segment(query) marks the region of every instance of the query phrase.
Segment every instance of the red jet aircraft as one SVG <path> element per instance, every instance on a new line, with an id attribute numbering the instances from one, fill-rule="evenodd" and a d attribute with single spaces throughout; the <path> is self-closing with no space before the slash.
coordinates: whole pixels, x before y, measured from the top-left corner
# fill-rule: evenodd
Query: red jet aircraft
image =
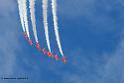
<path id="1" fill-rule="evenodd" d="M 39 42 L 36 42 L 36 48 L 40 51 L 41 50 Z"/>
<path id="2" fill-rule="evenodd" d="M 62 57 L 62 60 L 65 64 L 67 61 L 65 57 Z"/>
<path id="3" fill-rule="evenodd" d="M 26 40 L 28 41 L 29 45 L 33 45 L 32 40 L 28 38 L 27 33 L 25 31 L 23 34 Z"/>

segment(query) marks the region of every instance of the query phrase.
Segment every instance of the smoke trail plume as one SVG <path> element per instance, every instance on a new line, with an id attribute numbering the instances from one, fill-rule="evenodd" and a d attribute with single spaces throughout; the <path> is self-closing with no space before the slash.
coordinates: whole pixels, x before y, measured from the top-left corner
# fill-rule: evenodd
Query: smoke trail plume
<path id="1" fill-rule="evenodd" d="M 42 4 L 43 10 L 43 20 L 45 33 L 47 45 L 50 52 L 51 52 L 50 42 L 49 37 L 48 27 L 47 14 L 48 2 L 48 0 L 42 0 L 42 2 L 43 6 Z"/>
<path id="2" fill-rule="evenodd" d="M 22 2 L 22 0 L 18 0 L 18 2 L 19 14 L 20 18 L 23 31 L 25 32 L 24 22 L 23 15 Z"/>
<path id="3" fill-rule="evenodd" d="M 28 24 L 27 9 L 27 5 L 26 7 L 27 3 L 26 5 L 27 1 L 26 0 L 22 0 L 23 4 L 22 2 L 23 7 L 22 5 L 23 9 L 23 13 L 25 26 L 28 37 L 30 39 L 29 29 Z"/>
<path id="4" fill-rule="evenodd" d="M 35 41 L 38 42 L 37 32 L 36 28 L 36 24 L 35 13 L 35 0 L 29 0 L 30 4 L 29 8 L 30 6 L 30 12 L 32 24 L 34 36 L 35 37 Z"/>
<path id="5" fill-rule="evenodd" d="M 56 39 L 58 46 L 60 52 L 62 56 L 64 56 L 61 45 L 59 36 L 58 25 L 57 18 L 56 9 L 57 7 L 56 0 L 52 0 L 52 4 L 51 2 L 52 8 L 53 20 L 54 24 L 54 28 Z"/>

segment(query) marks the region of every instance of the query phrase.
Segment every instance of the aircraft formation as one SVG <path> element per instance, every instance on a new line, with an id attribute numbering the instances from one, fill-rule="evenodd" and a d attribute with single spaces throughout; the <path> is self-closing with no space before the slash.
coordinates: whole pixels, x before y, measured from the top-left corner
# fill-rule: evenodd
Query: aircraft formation
<path id="1" fill-rule="evenodd" d="M 53 24 L 53 28 L 55 35 L 56 42 L 59 50 L 60 56 L 56 55 L 58 54 L 53 55 L 55 54 L 52 54 L 51 45 L 50 45 L 51 43 L 49 37 L 49 29 L 48 24 L 49 26 L 48 19 L 48 0 L 42 0 L 42 5 L 41 3 L 42 9 L 43 22 L 45 37 L 46 37 L 45 41 L 46 39 L 47 49 L 49 50 L 44 49 L 46 48 L 42 48 L 41 49 L 40 44 L 37 31 L 36 21 L 36 17 L 35 12 L 36 14 L 35 10 L 36 11 L 35 9 L 36 3 L 35 4 L 36 0 L 16 0 L 18 1 L 18 5 L 20 20 L 22 26 L 23 34 L 25 38 L 31 46 L 35 46 L 37 50 L 41 52 L 45 55 L 48 55 L 46 56 L 56 59 L 54 60 L 59 60 L 61 57 L 61 59 L 65 64 L 66 62 L 67 61 L 65 56 L 64 55 L 61 44 L 59 33 L 58 21 L 57 12 L 57 1 L 55 0 L 51 0 L 51 5 L 53 20 L 52 18 Z M 29 31 L 29 23 L 28 18 L 32 19 L 31 20 L 33 34 L 35 41 L 32 41 L 31 37 L 30 36 L 31 33 Z M 27 10 L 28 12 L 28 8 L 29 8 L 30 14 L 29 16 L 27 12 Z M 28 6 L 27 3 L 29 3 L 29 7 L 27 7 Z M 41 18 L 40 16 L 39 18 Z M 33 43 L 34 42 L 36 43 Z"/>
<path id="2" fill-rule="evenodd" d="M 37 50 L 43 54 L 48 56 L 48 57 L 56 60 L 56 61 L 60 60 L 60 58 L 57 54 L 53 54 L 49 51 L 44 48 L 41 48 L 39 43 L 38 42 L 34 45 L 31 39 L 29 39 L 26 32 L 23 32 L 24 37 L 29 44 L 30 46 L 34 46 Z M 62 57 L 61 60 L 64 62 L 62 63 L 66 63 L 67 62 L 66 57 Z"/>

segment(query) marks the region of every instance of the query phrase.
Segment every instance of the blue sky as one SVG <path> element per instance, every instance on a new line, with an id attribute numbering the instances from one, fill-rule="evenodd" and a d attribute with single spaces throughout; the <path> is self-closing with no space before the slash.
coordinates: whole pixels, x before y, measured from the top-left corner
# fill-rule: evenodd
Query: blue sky
<path id="1" fill-rule="evenodd" d="M 19 18 L 18 9 L 16 0 L 1 0 L 0 3 L 0 42 L 0 77 L 17 77 L 26 76 L 30 79 L 26 80 L 4 80 L 0 79 L 0 83 L 124 83 L 124 65 L 123 67 L 124 60 L 124 0 L 115 0 L 117 1 L 109 0 L 65 0 L 67 1 L 59 0 L 57 1 L 58 5 L 58 13 L 60 32 L 61 41 L 64 52 L 68 60 L 67 64 L 63 64 L 62 62 L 57 62 L 46 57 L 40 53 L 34 48 L 28 45 L 27 41 L 24 38 L 22 34 L 22 30 Z M 42 6 L 41 4 L 42 0 L 36 0 L 36 16 L 37 22 L 38 36 L 40 40 L 41 47 L 46 47 L 42 18 Z M 50 39 L 52 44 L 52 48 L 54 52 L 59 53 L 55 40 L 53 29 L 52 17 L 51 13 L 50 0 L 49 1 L 49 21 Z M 34 39 L 32 34 L 30 18 L 29 19 L 29 26 L 32 37 Z"/>

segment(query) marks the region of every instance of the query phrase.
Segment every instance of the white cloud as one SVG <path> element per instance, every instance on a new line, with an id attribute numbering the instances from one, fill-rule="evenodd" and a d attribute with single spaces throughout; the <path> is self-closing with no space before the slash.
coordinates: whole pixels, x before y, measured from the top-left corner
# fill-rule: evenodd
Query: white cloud
<path id="1" fill-rule="evenodd" d="M 16 6 L 16 4 L 14 0 L 1 0 L 0 3 L 0 28 L 1 29 L 0 32 L 0 57 L 1 57 L 0 60 L 0 75 L 9 75 L 13 74 L 14 68 L 15 68 L 16 60 L 16 55 L 17 57 L 16 53 L 19 49 L 20 50 L 19 42 L 17 38 L 17 34 L 18 30 L 17 27 L 18 27 L 16 18 L 16 14 L 13 12 L 17 11 L 15 10 Z"/>
<path id="2" fill-rule="evenodd" d="M 0 0 L 0 16 L 6 16 L 15 11 L 16 5 L 16 1 L 14 0 Z"/>
<path id="3" fill-rule="evenodd" d="M 123 67 L 124 59 L 124 41 L 123 38 L 120 44 L 117 48 L 117 49 L 108 60 L 107 64 L 106 64 L 104 69 L 105 69 L 103 73 L 104 78 L 103 79 L 103 80 L 107 80 L 105 79 L 110 80 L 111 80 L 111 81 L 119 83 L 119 82 L 122 83 L 124 80 L 124 65 Z"/>
<path id="4" fill-rule="evenodd" d="M 76 16 L 76 18 L 87 14 L 91 12 L 92 11 L 92 7 L 93 9 L 96 2 L 96 0 L 77 0 L 71 1 L 73 0 L 68 0 L 64 1 L 62 0 L 57 2 L 59 3 L 58 6 L 58 12 L 64 16 L 67 17 L 75 18 Z"/>
<path id="5" fill-rule="evenodd" d="M 84 15 L 84 18 L 87 17 L 91 18 L 93 15 L 97 15 L 96 18 L 97 16 L 99 17 L 99 15 L 98 15 L 97 14 L 97 10 L 98 12 L 101 11 L 101 14 L 105 12 L 108 12 L 112 10 L 113 8 L 113 6 L 118 6 L 118 4 L 121 8 L 122 6 L 122 0 L 115 0 L 117 1 L 109 0 L 99 0 L 101 1 L 95 0 L 77 0 L 71 1 L 73 0 L 69 0 L 63 1 L 65 0 L 62 0 L 58 1 L 58 12 L 64 17 L 71 19 L 75 19 L 79 18 L 78 19 L 83 17 Z M 102 15 L 103 17 L 105 16 L 103 15 Z"/>
<path id="6" fill-rule="evenodd" d="M 18 29 L 14 28 L 18 26 L 14 23 L 17 21 L 13 19 L 13 21 L 11 17 L 8 17 L 8 18 L 0 20 L 1 27 L 0 40 L 0 45 L 1 43 L 0 48 L 0 58 L 1 56 L 0 61 L 0 73 L 1 75 L 5 74 L 10 75 L 13 73 L 14 69 L 14 65 L 16 64 L 15 59 L 16 61 L 16 53 L 19 49 L 20 51 L 19 41 L 18 43 L 17 36 L 17 30 Z"/>

